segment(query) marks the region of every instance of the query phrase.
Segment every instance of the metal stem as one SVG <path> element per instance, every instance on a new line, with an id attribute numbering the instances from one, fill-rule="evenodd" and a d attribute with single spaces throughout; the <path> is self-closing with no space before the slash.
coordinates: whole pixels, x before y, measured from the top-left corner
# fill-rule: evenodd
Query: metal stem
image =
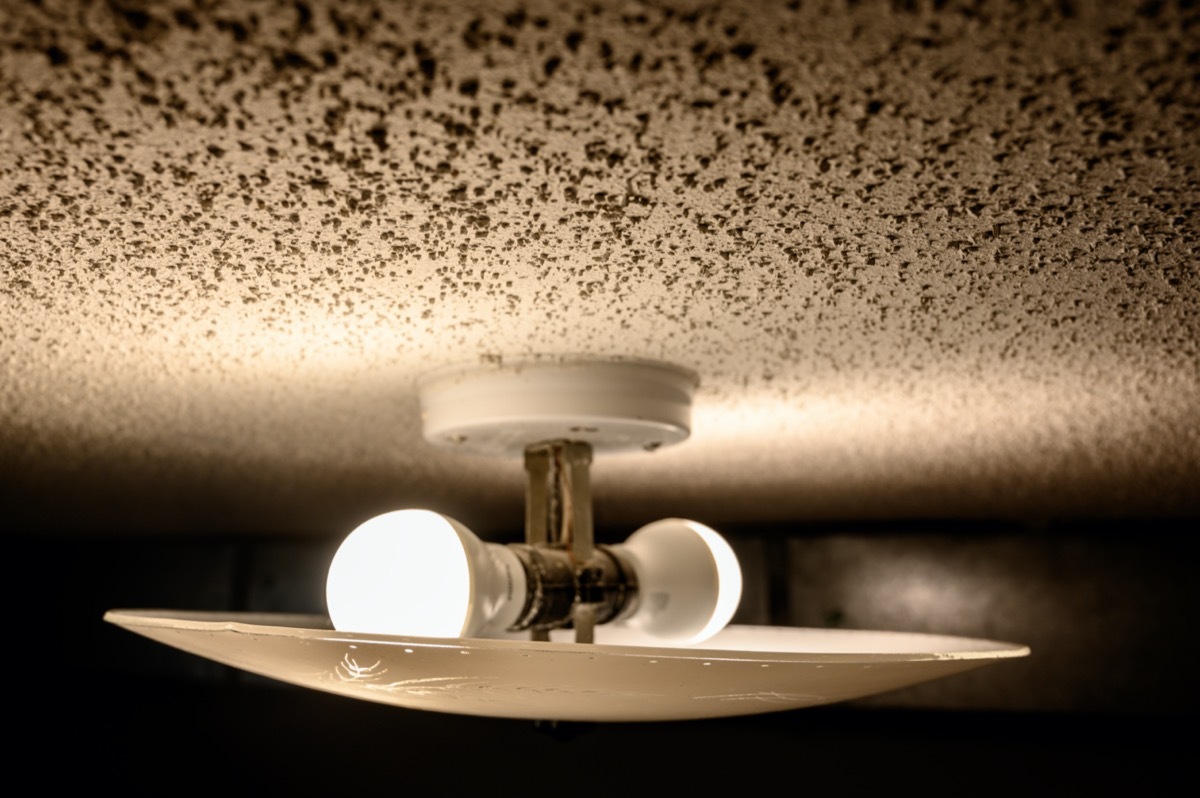
<path id="1" fill-rule="evenodd" d="M 588 443 L 565 440 L 554 440 L 528 446 L 525 451 L 525 466 L 528 478 L 527 488 L 525 541 L 528 546 L 563 549 L 569 553 L 575 567 L 577 583 L 580 569 L 592 558 L 594 551 L 594 534 L 589 471 L 592 458 L 592 449 Z M 576 631 L 576 642 L 593 642 L 597 608 L 577 594 L 570 618 Z M 548 629 L 535 629 L 531 632 L 535 640 L 548 640 Z"/>

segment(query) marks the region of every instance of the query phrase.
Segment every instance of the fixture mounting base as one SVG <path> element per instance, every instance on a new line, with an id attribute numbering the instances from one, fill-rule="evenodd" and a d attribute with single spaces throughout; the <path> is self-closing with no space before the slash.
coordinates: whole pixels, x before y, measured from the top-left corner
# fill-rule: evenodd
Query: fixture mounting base
<path id="1" fill-rule="evenodd" d="M 569 440 L 587 443 L 597 452 L 650 450 L 684 441 L 690 434 L 692 397 L 699 380 L 694 372 L 670 363 L 639 359 L 568 357 L 545 357 L 448 367 L 426 374 L 418 383 L 425 440 L 435 445 L 478 454 L 519 456 L 531 445 L 552 440 Z"/>

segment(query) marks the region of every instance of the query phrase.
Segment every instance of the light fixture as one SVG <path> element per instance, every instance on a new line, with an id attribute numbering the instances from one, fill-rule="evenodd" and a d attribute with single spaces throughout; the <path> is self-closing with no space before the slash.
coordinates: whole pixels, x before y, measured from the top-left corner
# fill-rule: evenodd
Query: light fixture
<path id="1" fill-rule="evenodd" d="M 356 528 L 340 546 L 331 563 L 326 584 L 327 607 L 334 627 L 342 631 L 439 637 L 477 637 L 524 630 L 539 632 L 574 625 L 581 613 L 589 613 L 592 624 L 610 622 L 635 628 L 666 643 L 697 643 L 712 637 L 730 621 L 737 607 L 742 588 L 741 571 L 731 546 L 715 531 L 694 521 L 667 518 L 637 530 L 624 545 L 596 546 L 591 556 L 581 561 L 563 546 L 484 543 L 457 520 L 425 510 L 409 509 L 379 515 Z"/>
<path id="2" fill-rule="evenodd" d="M 147 637 L 240 668 L 308 687 L 413 708 L 505 717 L 563 720 L 649 720 L 730 716 L 809 706 L 881 692 L 1030 653 L 1026 647 L 986 640 L 928 635 L 727 625 L 736 612 L 742 589 L 742 574 L 732 547 L 717 532 L 698 522 L 674 518 L 647 524 L 618 545 L 594 543 L 589 472 L 594 452 L 655 450 L 688 438 L 696 375 L 672 364 L 635 359 L 539 358 L 442 369 L 419 382 L 425 440 L 434 445 L 467 452 L 524 457 L 527 485 L 524 544 L 485 543 L 458 521 L 425 509 L 402 509 L 370 519 L 347 535 L 330 564 L 326 586 L 328 617 L 128 610 L 109 611 L 106 619 Z"/>
<path id="3" fill-rule="evenodd" d="M 523 456 L 528 479 L 525 544 L 485 544 L 457 520 L 424 510 L 401 510 L 373 518 L 350 533 L 333 558 L 325 588 L 332 625 L 341 631 L 446 637 L 479 637 L 526 630 L 543 641 L 552 629 L 574 628 L 576 642 L 593 642 L 595 624 L 627 625 L 663 643 L 696 643 L 712 637 L 730 621 L 741 597 L 741 571 L 731 547 L 717 532 L 697 522 L 670 518 L 641 528 L 623 544 L 607 546 L 594 544 L 589 473 L 594 451 L 653 449 L 687 438 L 696 376 L 683 368 L 648 361 L 555 359 L 445 369 L 426 376 L 419 384 L 425 437 L 433 445 L 476 453 Z"/>

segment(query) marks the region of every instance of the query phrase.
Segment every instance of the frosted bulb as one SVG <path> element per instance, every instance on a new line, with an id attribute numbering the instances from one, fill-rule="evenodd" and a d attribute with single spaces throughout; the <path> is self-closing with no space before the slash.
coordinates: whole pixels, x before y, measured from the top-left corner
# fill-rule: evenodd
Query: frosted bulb
<path id="1" fill-rule="evenodd" d="M 680 643 L 699 643 L 710 638 L 726 626 L 738 608 L 742 591 L 742 574 L 737 558 L 727 541 L 711 528 L 694 521 L 673 518 L 654 522 L 636 531 L 624 545 L 612 547 L 631 561 L 638 580 L 639 599 L 635 611 L 621 623 L 656 637 Z"/>
<path id="2" fill-rule="evenodd" d="M 524 605 L 526 590 L 525 573 L 515 554 L 503 546 L 485 544 L 457 520 L 425 510 L 401 510 L 374 517 L 353 530 L 340 546 L 331 563 L 326 582 L 326 600 L 331 621 L 337 630 L 385 634 L 439 637 L 473 636 L 491 628 L 502 630 L 514 622 Z"/>
<path id="3" fill-rule="evenodd" d="M 637 530 L 624 545 L 600 546 L 587 562 L 577 562 L 569 548 L 486 544 L 456 520 L 426 510 L 402 510 L 375 517 L 352 531 L 333 557 L 326 583 L 327 606 L 334 627 L 341 631 L 432 637 L 484 636 L 522 629 L 554 629 L 570 625 L 574 605 L 581 600 L 593 605 L 597 624 L 613 620 L 665 643 L 702 643 L 729 623 L 740 601 L 742 580 L 737 558 L 727 542 L 708 526 L 681 519 L 664 519 Z"/>

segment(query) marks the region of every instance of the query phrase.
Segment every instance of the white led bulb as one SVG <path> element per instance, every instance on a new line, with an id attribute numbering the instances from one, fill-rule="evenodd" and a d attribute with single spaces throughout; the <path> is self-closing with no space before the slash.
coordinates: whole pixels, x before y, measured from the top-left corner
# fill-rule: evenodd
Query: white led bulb
<path id="1" fill-rule="evenodd" d="M 727 541 L 711 528 L 690 520 L 671 518 L 652 523 L 637 530 L 624 545 L 612 547 L 624 553 L 633 564 L 639 582 L 639 596 L 636 611 L 620 623 L 656 637 L 682 643 L 697 643 L 709 639 L 727 625 L 738 608 L 742 591 L 742 575 L 738 559 Z"/>
<path id="2" fill-rule="evenodd" d="M 331 562 L 325 591 L 331 620 L 337 630 L 410 636 L 445 637 L 487 636 L 522 627 L 542 609 L 551 614 L 551 621 L 568 621 L 570 604 L 577 596 L 578 584 L 568 568 L 567 581 L 532 563 L 553 555 L 555 550 L 484 543 L 458 521 L 426 510 L 402 510 L 381 515 L 362 524 L 347 537 Z M 617 574 L 626 566 L 631 571 L 613 593 L 621 598 L 609 604 L 616 614 L 616 622 L 668 643 L 688 644 L 704 641 L 725 627 L 738 607 L 742 586 L 741 571 L 731 547 L 718 533 L 701 524 L 681 519 L 665 519 L 637 530 L 625 544 L 603 547 Z M 556 590 L 560 598 L 566 585 L 566 603 L 547 599 Z M 569 560 L 571 555 L 559 550 L 557 557 Z"/>
<path id="3" fill-rule="evenodd" d="M 413 509 L 392 512 L 372 518 L 352 531 L 339 548 L 330 565 L 325 591 L 330 619 L 338 630 L 432 637 L 462 637 L 479 635 L 486 629 L 502 630 L 512 624 L 523 607 L 526 593 L 525 573 L 514 552 L 504 546 L 485 544 L 457 520 L 429 511 Z"/>

